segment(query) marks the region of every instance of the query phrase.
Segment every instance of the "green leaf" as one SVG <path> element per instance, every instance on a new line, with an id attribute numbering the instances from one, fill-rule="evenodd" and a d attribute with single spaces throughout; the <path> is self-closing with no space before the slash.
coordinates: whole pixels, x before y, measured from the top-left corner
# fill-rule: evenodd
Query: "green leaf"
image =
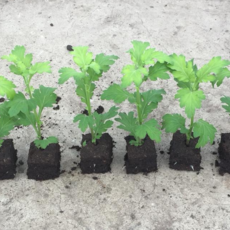
<path id="1" fill-rule="evenodd" d="M 14 88 L 16 87 L 13 83 L 2 76 L 0 76 L 0 94 L 1 96 L 5 96 L 6 95 L 8 99 L 12 99 L 15 95 L 15 93 Z"/>
<path id="2" fill-rule="evenodd" d="M 49 144 L 58 143 L 58 139 L 56 137 L 52 136 L 51 136 L 47 138 L 42 140 L 38 140 L 38 139 L 34 141 L 35 146 L 38 148 L 40 148 L 45 149 Z"/>
<path id="3" fill-rule="evenodd" d="M 25 51 L 25 47 L 23 46 L 15 46 L 15 47 L 7 57 L 7 55 L 3 56 L 2 55 L 2 59 L 8 60 L 8 61 L 12 62 L 16 62 L 17 60 L 21 60 L 21 62 L 24 58 Z"/>
<path id="4" fill-rule="evenodd" d="M 42 111 L 44 107 L 52 107 L 56 102 L 57 95 L 54 93 L 53 92 L 57 89 L 55 88 L 47 87 L 40 85 L 39 89 L 34 90 L 33 97 L 36 104 L 40 109 Z"/>
<path id="5" fill-rule="evenodd" d="M 193 136 L 196 137 L 194 138 L 199 137 L 198 142 L 196 145 L 196 148 L 204 147 L 209 141 L 211 145 L 212 144 L 214 140 L 216 131 L 215 127 L 207 122 L 201 119 L 198 120 L 198 121 L 194 123 L 193 130 Z"/>
<path id="6" fill-rule="evenodd" d="M 23 71 L 17 66 L 12 64 L 12 65 L 9 66 L 10 71 L 15 74 L 18 75 L 22 75 L 23 73 Z"/>
<path id="7" fill-rule="evenodd" d="M 205 99 L 205 95 L 204 95 L 203 91 L 199 90 L 195 91 L 191 91 L 188 89 L 185 88 L 183 89 L 178 90 L 176 96 L 175 94 L 175 98 L 179 98 L 180 102 L 180 106 L 181 108 L 185 107 L 185 112 L 189 118 L 193 117 L 195 113 L 195 109 L 201 108 L 201 101 Z"/>
<path id="8" fill-rule="evenodd" d="M 103 72 L 107 72 L 109 70 L 111 65 L 114 64 L 115 60 L 119 59 L 118 58 L 117 56 L 113 55 L 106 55 L 102 53 L 97 55 L 96 54 L 95 62 L 99 64 L 100 68 Z"/>
<path id="9" fill-rule="evenodd" d="M 36 108 L 36 106 L 31 99 L 27 100 L 24 95 L 20 92 L 19 93 L 15 95 L 13 99 L 8 103 L 9 109 L 9 113 L 10 117 L 11 117 L 15 116 L 21 112 L 25 114 L 32 110 L 32 109 Z"/>
<path id="10" fill-rule="evenodd" d="M 151 45 L 150 44 L 149 42 L 133 41 L 132 40 L 133 48 L 131 48 L 128 52 L 130 53 L 131 57 L 131 58 L 134 63 L 135 64 L 139 66 L 143 66 L 142 60 L 142 56 L 147 47 Z"/>
<path id="11" fill-rule="evenodd" d="M 120 103 L 131 97 L 133 97 L 133 94 L 130 93 L 119 85 L 118 84 L 114 84 L 110 86 L 109 87 L 109 88 L 105 90 L 104 91 L 101 96 L 101 99 L 104 100 L 112 100 L 116 103 Z"/>
<path id="12" fill-rule="evenodd" d="M 228 112 L 230 113 L 230 97 L 227 97 L 225 96 L 221 98 L 221 102 L 226 104 L 228 105 L 223 105 L 222 107 Z"/>
<path id="13" fill-rule="evenodd" d="M 178 130 L 180 130 L 181 133 L 187 133 L 188 130 L 186 129 L 185 124 L 185 118 L 183 117 L 179 114 L 167 114 L 163 116 L 163 120 L 162 127 L 168 133 L 174 133 Z"/>
<path id="14" fill-rule="evenodd" d="M 77 114 L 79 115 L 75 116 L 73 121 L 76 122 L 80 121 L 79 122 L 79 123 L 78 127 L 82 130 L 80 131 L 85 132 L 87 128 L 89 125 L 90 124 L 92 125 L 93 124 L 93 120 L 92 116 L 88 116 L 84 114 Z"/>
<path id="15" fill-rule="evenodd" d="M 88 93 L 87 95 L 87 90 L 89 93 L 89 97 L 91 98 L 93 96 L 93 92 L 95 88 L 96 87 L 94 83 L 87 82 L 89 83 L 86 84 L 83 79 L 82 79 L 78 81 L 78 86 L 76 90 L 77 95 L 82 99 L 80 100 L 84 103 L 87 103 L 86 100 Z M 87 80 L 89 79 L 85 79 L 85 80 Z"/>
<path id="16" fill-rule="evenodd" d="M 134 113 L 132 112 L 127 113 L 129 114 L 123 113 L 119 113 L 120 118 L 116 118 L 114 119 L 120 123 L 122 124 L 117 127 L 119 128 L 129 132 L 130 134 L 131 135 L 135 137 L 135 129 L 137 125 L 137 120 L 134 116 Z"/>
<path id="17" fill-rule="evenodd" d="M 34 128 L 36 125 L 36 119 L 34 113 L 29 112 L 25 113 L 20 112 L 17 116 L 19 117 L 19 125 L 27 126 L 32 125 Z"/>
<path id="18" fill-rule="evenodd" d="M 194 70 L 193 61 L 186 62 L 185 57 L 182 55 L 178 55 L 174 54 L 170 56 L 172 57 L 171 58 L 172 62 L 169 66 L 173 71 L 172 71 L 174 78 L 181 82 L 195 82 L 196 78 Z"/>
<path id="19" fill-rule="evenodd" d="M 112 118 L 117 115 L 117 113 L 118 107 L 114 106 L 110 108 L 108 112 L 100 114 L 102 118 L 102 120 L 107 120 Z"/>
<path id="20" fill-rule="evenodd" d="M 0 142 L 0 147 L 1 147 L 4 141 L 4 140 L 1 139 Z"/>
<path id="21" fill-rule="evenodd" d="M 149 70 L 149 76 L 152 81 L 156 81 L 158 79 L 156 78 L 164 79 L 168 79 L 170 78 L 167 72 L 169 70 L 166 64 L 164 62 L 163 64 L 159 62 L 158 61 L 155 65 L 150 67 Z"/>
<path id="22" fill-rule="evenodd" d="M 126 65 L 122 70 L 123 76 L 122 78 L 122 82 L 121 86 L 125 88 L 132 84 L 132 81 L 138 87 L 140 86 L 143 80 L 142 79 L 143 74 L 144 76 L 148 75 L 148 71 L 144 68 L 140 67 L 141 68 L 137 68 L 133 65 Z"/>
<path id="23" fill-rule="evenodd" d="M 86 46 L 80 46 L 76 47 L 73 47 L 73 50 L 75 50 L 69 53 L 75 57 L 73 58 L 75 63 L 81 68 L 83 68 L 87 69 L 89 64 L 92 62 L 92 53 L 90 52 L 88 52 L 88 47 Z"/>
<path id="24" fill-rule="evenodd" d="M 162 63 L 163 64 L 165 62 L 170 63 L 172 62 L 171 57 L 161 51 L 154 51 L 152 56 L 154 60 L 155 59 L 159 61 L 158 62 Z"/>
<path id="25" fill-rule="evenodd" d="M 32 75 L 36 74 L 37 73 L 41 74 L 44 73 L 51 73 L 51 71 L 50 62 L 39 62 L 41 63 L 37 63 L 30 67 L 29 73 Z"/>
<path id="26" fill-rule="evenodd" d="M 230 64 L 230 61 L 220 59 L 222 58 L 220 57 L 214 57 L 208 62 L 210 63 L 205 64 L 199 71 L 198 69 L 197 75 L 200 83 L 201 82 L 213 81 L 215 80 L 215 76 L 213 79 L 212 73 L 217 74 L 221 69 L 222 68 Z"/>
<path id="27" fill-rule="evenodd" d="M 156 107 L 157 109 L 158 104 L 163 98 L 162 94 L 166 94 L 166 92 L 162 89 L 158 90 L 151 90 L 141 93 L 142 98 L 141 107 L 142 118 L 144 119 L 147 118 L 148 114 L 152 112 Z"/>
<path id="28" fill-rule="evenodd" d="M 136 136 L 142 139 L 146 137 L 147 134 L 149 136 L 151 140 L 155 140 L 156 142 L 160 142 L 161 140 L 161 131 L 159 130 L 159 126 L 156 120 L 154 119 L 152 119 L 142 124 L 137 126 L 135 132 L 135 136 Z"/>
<path id="29" fill-rule="evenodd" d="M 74 78 L 76 82 L 83 77 L 84 77 L 84 74 L 82 73 L 77 72 L 77 71 L 72 68 L 63 67 L 65 68 L 61 68 L 59 71 L 60 75 L 60 77 L 58 81 L 59 84 L 63 84 L 65 82 L 71 77 L 73 77 Z"/>
<path id="30" fill-rule="evenodd" d="M 97 74 L 100 74 L 101 70 L 100 72 L 100 65 L 99 64 L 95 62 L 91 62 L 91 65 L 90 63 L 89 67 L 94 70 Z"/>
<path id="31" fill-rule="evenodd" d="M 15 124 L 14 120 L 9 117 L 5 116 L 1 116 L 3 117 L 0 117 L 0 136 L 1 138 L 7 136 L 10 132 L 14 128 Z"/>
<path id="32" fill-rule="evenodd" d="M 226 69 L 228 68 L 224 68 L 220 70 L 216 75 L 215 79 L 212 83 L 213 87 L 216 83 L 218 87 L 222 84 L 225 77 L 228 77 L 229 79 L 230 75 L 230 70 Z"/>
<path id="33" fill-rule="evenodd" d="M 31 54 L 27 54 L 24 58 L 23 62 L 28 69 L 31 65 L 32 59 L 33 59 L 33 55 Z"/>

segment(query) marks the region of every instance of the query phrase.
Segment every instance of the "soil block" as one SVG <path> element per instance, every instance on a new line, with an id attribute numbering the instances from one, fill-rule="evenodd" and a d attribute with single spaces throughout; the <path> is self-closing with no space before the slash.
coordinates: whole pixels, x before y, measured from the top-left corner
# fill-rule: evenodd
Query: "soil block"
<path id="1" fill-rule="evenodd" d="M 16 171 L 17 152 L 14 148 L 13 140 L 11 139 L 5 139 L 0 149 L 0 180 L 7 179 L 12 179 L 15 177 Z"/>
<path id="2" fill-rule="evenodd" d="M 42 180 L 54 179 L 60 176 L 60 163 L 61 157 L 60 148 L 59 144 L 55 143 L 50 144 L 45 148 L 47 149 L 40 149 L 35 146 L 34 142 L 33 141 L 30 145 L 30 147 L 29 154 L 27 164 L 28 162 L 28 168 L 27 173 L 28 179 L 32 179 L 41 181 Z"/>
<path id="3" fill-rule="evenodd" d="M 112 162 L 113 158 L 113 151 L 112 153 L 113 145 L 113 141 L 111 137 L 108 133 L 104 133 L 99 140 L 98 139 L 96 145 L 91 142 L 91 134 L 82 135 L 82 140 L 81 145 L 85 140 L 86 142 L 86 146 L 82 146 L 80 153 L 81 158 L 80 167 L 83 174 L 98 173 L 105 173 L 111 170 L 110 166 Z"/>
<path id="4" fill-rule="evenodd" d="M 144 141 L 144 143 L 140 146 L 129 145 L 131 140 L 135 140 L 133 136 L 128 136 L 126 137 L 125 138 L 127 144 L 126 147 L 127 154 L 126 152 L 125 159 L 126 173 L 129 174 L 136 174 L 141 172 L 146 173 L 157 171 L 157 155 L 156 153 L 154 141 L 153 141 L 147 136 Z"/>
<path id="5" fill-rule="evenodd" d="M 198 171 L 201 169 L 200 165 L 201 161 L 200 148 L 195 148 L 196 145 L 198 141 L 198 138 L 194 138 L 190 140 L 189 147 L 186 143 L 186 134 L 181 134 L 178 130 L 175 134 L 174 132 L 173 138 L 170 144 L 170 148 L 169 153 L 170 151 L 169 167 L 172 169 L 178 170 L 193 171 Z"/>
<path id="6" fill-rule="evenodd" d="M 220 175 L 224 175 L 224 173 L 230 173 L 230 133 L 224 133 L 222 134 L 221 135 L 221 143 L 220 141 L 218 152 L 219 152 L 220 164 L 219 163 L 220 168 L 219 171 Z"/>

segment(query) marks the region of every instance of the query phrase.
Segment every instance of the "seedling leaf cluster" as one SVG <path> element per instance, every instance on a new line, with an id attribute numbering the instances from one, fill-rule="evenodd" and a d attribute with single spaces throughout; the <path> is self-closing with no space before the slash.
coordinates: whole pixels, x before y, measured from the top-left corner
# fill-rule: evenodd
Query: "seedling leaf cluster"
<path id="1" fill-rule="evenodd" d="M 79 122 L 79 127 L 83 133 L 88 127 L 91 132 L 92 139 L 92 143 L 96 144 L 96 140 L 99 139 L 106 130 L 111 127 L 113 123 L 110 119 L 117 115 L 117 108 L 113 107 L 106 113 L 102 114 L 98 114 L 96 111 L 92 113 L 92 107 L 90 101 L 93 95 L 96 86 L 94 82 L 98 81 L 100 77 L 102 77 L 103 73 L 109 71 L 110 67 L 118 58 L 117 56 L 113 55 L 106 55 L 102 53 L 97 55 L 93 59 L 93 54 L 88 51 L 88 47 L 84 46 L 79 46 L 77 47 L 73 47 L 73 51 L 69 53 L 73 55 L 73 59 L 75 63 L 79 68 L 79 72 L 72 68 L 66 67 L 60 69 L 59 72 L 60 73 L 59 84 L 63 84 L 65 82 L 70 78 L 73 77 L 77 86 L 76 90 L 76 94 L 80 97 L 81 101 L 86 105 L 86 109 L 88 114 L 79 114 L 74 118 L 74 122 Z"/>

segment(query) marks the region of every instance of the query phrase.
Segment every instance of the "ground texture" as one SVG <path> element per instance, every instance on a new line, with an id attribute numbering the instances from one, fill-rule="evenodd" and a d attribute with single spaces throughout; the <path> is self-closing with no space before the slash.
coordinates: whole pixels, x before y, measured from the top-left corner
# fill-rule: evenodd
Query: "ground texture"
<path id="1" fill-rule="evenodd" d="M 57 93 L 61 98 L 59 110 L 44 110 L 44 135 L 58 135 L 62 153 L 61 169 L 65 171 L 57 180 L 38 182 L 26 179 L 27 161 L 30 142 L 36 138 L 32 128 L 15 129 L 10 136 L 14 141 L 20 163 L 15 180 L 0 181 L 0 230 L 57 230 L 75 229 L 84 230 L 219 230 L 230 230 L 230 175 L 219 176 L 215 163 L 217 150 L 221 132 L 230 132 L 230 117 L 221 107 L 219 98 L 225 94 L 229 96 L 230 79 L 226 79 L 221 87 L 214 89 L 208 84 L 202 86 L 206 94 L 206 99 L 203 103 L 203 108 L 197 112 L 196 119 L 201 117 L 214 124 L 218 131 L 214 146 L 208 145 L 201 150 L 203 170 L 199 173 L 174 171 L 168 168 L 169 155 L 167 153 L 172 135 L 163 133 L 162 143 L 156 145 L 158 157 L 158 172 L 145 175 L 126 175 L 124 170 L 125 140 L 126 133 L 116 128 L 110 129 L 109 132 L 116 142 L 114 150 L 114 159 L 111 172 L 103 175 L 82 175 L 77 164 L 79 160 L 79 152 L 69 147 L 80 145 L 81 133 L 76 124 L 72 122 L 74 116 L 85 108 L 75 93 L 75 87 L 72 80 L 60 87 L 57 83 L 59 77 L 58 70 L 62 67 L 74 67 L 72 57 L 66 49 L 66 45 L 88 45 L 93 53 L 115 54 L 120 58 L 107 74 L 103 76 L 98 84 L 92 102 L 96 109 L 101 103 L 107 111 L 112 102 L 100 102 L 99 95 L 110 83 L 120 81 L 122 66 L 130 62 L 129 56 L 126 52 L 131 46 L 131 40 L 149 41 L 152 46 L 167 53 L 183 53 L 188 59 L 194 58 L 199 67 L 204 64 L 213 56 L 220 56 L 230 60 L 230 0 L 177 0 L 171 1 L 163 0 L 153 1 L 119 0 L 115 1 L 51 0 L 12 0 L 8 1 L 0 0 L 0 56 L 9 54 L 15 45 L 25 45 L 28 52 L 33 52 L 35 61 L 51 61 L 52 73 L 35 77 L 33 81 L 35 88 L 42 84 L 58 88 Z M 180 112 L 179 103 L 173 99 L 177 88 L 175 82 L 171 80 L 154 82 L 143 86 L 142 91 L 150 87 L 166 89 L 167 95 L 152 116 L 160 120 L 165 113 Z M 14 80 L 19 90 L 24 88 L 21 78 L 10 73 L 7 62 L 2 60 L 0 74 Z M 123 102 L 120 111 L 128 111 L 134 108 Z"/>

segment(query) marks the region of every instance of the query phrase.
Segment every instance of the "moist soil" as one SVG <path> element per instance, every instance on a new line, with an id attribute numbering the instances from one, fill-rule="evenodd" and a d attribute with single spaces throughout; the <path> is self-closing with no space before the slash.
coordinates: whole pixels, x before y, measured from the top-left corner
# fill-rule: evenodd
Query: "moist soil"
<path id="1" fill-rule="evenodd" d="M 220 142 L 218 150 L 219 154 L 220 161 L 219 164 L 219 171 L 220 175 L 224 175 L 224 173 L 230 173 L 230 133 L 225 133 L 221 134 L 221 142 Z"/>
<path id="2" fill-rule="evenodd" d="M 201 169 L 200 165 L 201 161 L 200 148 L 195 148 L 196 145 L 198 141 L 198 138 L 194 138 L 190 140 L 189 147 L 186 143 L 186 134 L 181 134 L 178 130 L 175 134 L 174 132 L 173 138 L 170 144 L 170 149 L 169 153 L 170 153 L 169 163 L 169 167 L 172 169 L 178 170 L 193 171 L 198 171 Z"/>
<path id="3" fill-rule="evenodd" d="M 91 134 L 82 135 L 82 147 L 80 151 L 80 155 L 81 159 L 80 163 L 80 167 L 83 174 L 98 173 L 105 173 L 111 170 L 110 166 L 112 162 L 113 158 L 113 151 L 112 153 L 113 146 L 113 142 L 112 138 L 108 133 L 104 133 L 101 137 L 97 142 L 98 143 L 94 144 L 91 141 Z M 86 140 L 86 146 L 83 146 L 83 142 L 85 142 Z"/>
<path id="4" fill-rule="evenodd" d="M 8 179 L 12 179 L 15 177 L 16 171 L 17 152 L 14 148 L 13 140 L 11 139 L 5 139 L 0 149 L 0 180 Z"/>
<path id="5" fill-rule="evenodd" d="M 127 154 L 126 152 L 125 159 L 126 173 L 129 174 L 136 174 L 141 172 L 146 173 L 157 171 L 157 155 L 156 153 L 154 141 L 151 140 L 148 136 L 144 139 L 144 143 L 140 146 L 136 146 L 128 144 L 131 140 L 135 140 L 133 136 L 129 136 L 125 137 L 125 139 L 127 144 L 126 147 Z"/>
<path id="6" fill-rule="evenodd" d="M 50 144 L 45 148 L 47 149 L 40 149 L 35 146 L 34 142 L 33 141 L 30 145 L 30 147 L 29 154 L 27 164 L 28 162 L 28 168 L 27 173 L 28 179 L 32 179 L 41 181 L 42 180 L 54 179 L 60 176 L 60 163 L 61 157 L 60 148 L 59 144 L 55 143 Z"/>

